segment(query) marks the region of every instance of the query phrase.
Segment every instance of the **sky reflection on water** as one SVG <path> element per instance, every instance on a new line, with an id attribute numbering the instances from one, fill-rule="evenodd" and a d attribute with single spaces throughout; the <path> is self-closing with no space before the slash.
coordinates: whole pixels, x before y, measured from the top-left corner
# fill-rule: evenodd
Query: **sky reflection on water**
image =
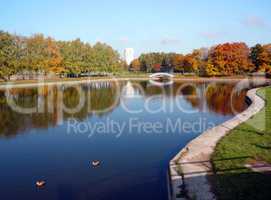
<path id="1" fill-rule="evenodd" d="M 189 131 L 183 133 L 178 130 L 164 131 L 157 133 L 144 131 L 144 129 L 136 129 L 129 130 L 129 125 L 123 128 L 120 138 L 108 131 L 99 134 L 97 129 L 89 138 L 89 129 L 86 133 L 73 131 L 67 132 L 70 120 L 72 119 L 79 123 L 88 123 L 93 125 L 99 123 L 106 123 L 108 119 L 119 123 L 128 123 L 133 117 L 142 123 L 153 123 L 160 122 L 164 128 L 168 120 L 175 121 L 179 119 L 187 123 L 194 123 L 202 119 L 207 123 L 211 122 L 216 125 L 232 117 L 234 113 L 244 110 L 247 106 L 245 102 L 245 91 L 232 95 L 235 83 L 199 83 L 189 84 L 182 82 L 176 82 L 172 85 L 162 88 L 152 85 L 148 81 L 124 82 L 119 83 L 120 91 L 126 90 L 126 95 L 122 91 L 118 97 L 118 86 L 113 82 L 104 82 L 78 85 L 87 99 L 80 110 L 72 114 L 58 110 L 62 100 L 67 108 L 71 108 L 78 104 L 80 98 L 76 89 L 67 87 L 46 86 L 39 90 L 35 88 L 15 88 L 10 90 L 10 94 L 18 105 L 29 108 L 38 104 L 41 99 L 45 102 L 44 112 L 36 112 L 29 114 L 16 113 L 7 103 L 6 97 L 7 91 L 0 90 L 0 156 L 2 160 L 0 168 L 0 199 L 47 199 L 54 200 L 119 199 L 150 199 L 163 200 L 167 199 L 167 171 L 168 161 L 186 144 L 204 130 Z M 47 183 L 45 188 L 41 190 L 35 188 L 34 184 L 37 179 L 45 179 Z M 150 109 L 158 110 L 165 101 L 166 110 L 150 114 L 144 106 L 147 102 Z M 96 159 L 102 160 L 101 167 L 93 169 L 89 163 Z M 143 111 L 135 114 L 127 112 L 122 103 L 130 109 Z M 186 110 L 195 111 L 191 113 L 181 112 L 178 105 Z M 132 87 L 133 91 L 127 92 L 127 83 Z M 59 89 L 63 95 L 62 99 L 58 98 Z M 99 110 L 107 110 L 102 112 L 96 112 Z"/>

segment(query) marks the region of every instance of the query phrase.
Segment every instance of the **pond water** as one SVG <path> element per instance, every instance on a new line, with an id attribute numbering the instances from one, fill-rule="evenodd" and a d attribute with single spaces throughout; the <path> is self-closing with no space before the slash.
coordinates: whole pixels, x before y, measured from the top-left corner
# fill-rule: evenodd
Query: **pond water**
<path id="1" fill-rule="evenodd" d="M 137 81 L 131 82 L 123 81 L 121 82 L 101 82 L 72 85 L 55 85 L 32 88 L 12 88 L 0 91 L 0 199 L 9 200 L 21 199 L 34 200 L 109 200 L 113 199 L 124 200 L 145 199 L 166 200 L 168 196 L 168 184 L 167 177 L 169 160 L 183 147 L 190 141 L 208 128 L 230 119 L 235 114 L 244 110 L 247 106 L 245 102 L 245 91 L 234 93 L 235 83 L 209 83 L 205 82 L 199 83 L 176 82 L 172 85 L 164 86 L 156 86 L 146 81 Z M 37 188 L 34 183 L 38 180 L 46 180 L 46 185 L 42 188 Z M 101 160 L 100 166 L 96 167 L 91 166 L 92 160 Z"/>

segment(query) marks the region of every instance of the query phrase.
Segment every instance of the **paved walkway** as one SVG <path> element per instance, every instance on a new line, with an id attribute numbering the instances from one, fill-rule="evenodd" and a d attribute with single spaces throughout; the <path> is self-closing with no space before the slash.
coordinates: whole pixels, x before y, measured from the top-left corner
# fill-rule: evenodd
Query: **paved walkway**
<path id="1" fill-rule="evenodd" d="M 190 199 L 205 200 L 210 200 L 215 199 L 215 195 L 211 192 L 211 188 L 208 179 L 208 175 L 212 175 L 212 166 L 210 160 L 211 156 L 214 151 L 215 147 L 219 140 L 227 134 L 231 130 L 240 124 L 246 121 L 261 110 L 265 105 L 265 101 L 256 94 L 257 89 L 253 89 L 248 91 L 247 95 L 252 102 L 248 109 L 229 120 L 220 125 L 208 130 L 192 141 L 173 158 L 170 162 L 170 170 L 172 189 L 172 200 L 177 200 L 188 199 L 184 197 L 186 196 L 179 195 L 185 193 Z"/>

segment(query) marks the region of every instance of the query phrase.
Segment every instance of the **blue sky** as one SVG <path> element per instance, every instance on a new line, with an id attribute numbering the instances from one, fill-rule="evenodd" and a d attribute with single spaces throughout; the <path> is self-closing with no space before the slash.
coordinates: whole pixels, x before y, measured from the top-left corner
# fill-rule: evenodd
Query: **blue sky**
<path id="1" fill-rule="evenodd" d="M 229 0 L 225 1 L 213 0 L 118 0 L 111 1 L 107 0 L 48 0 L 44 1 L 30 0 L 0 0 L 0 29 L 14 33 L 28 36 L 37 33 L 42 33 L 60 40 L 68 40 L 79 38 L 92 44 L 98 41 L 103 41 L 111 45 L 121 53 L 125 47 L 133 47 L 137 55 L 143 52 L 156 51 L 174 52 L 187 53 L 196 48 L 207 47 L 223 42 L 244 41 L 250 46 L 256 43 L 271 43 L 271 0 Z"/>

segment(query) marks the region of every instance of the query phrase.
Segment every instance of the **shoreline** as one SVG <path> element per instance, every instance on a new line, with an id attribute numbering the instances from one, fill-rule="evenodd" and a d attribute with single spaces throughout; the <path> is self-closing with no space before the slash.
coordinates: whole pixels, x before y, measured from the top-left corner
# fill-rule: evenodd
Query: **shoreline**
<path id="1" fill-rule="evenodd" d="M 147 76 L 131 77 L 127 76 L 127 77 L 123 76 L 125 77 L 102 77 L 82 78 L 60 79 L 55 79 L 33 80 L 21 80 L 5 82 L 0 82 L 0 89 L 4 89 L 7 87 L 13 87 L 17 88 L 26 87 L 31 87 L 49 85 L 73 84 L 89 83 L 94 82 L 115 81 L 143 81 L 152 80 Z M 244 80 L 248 79 L 249 80 L 266 81 L 270 81 L 270 79 L 263 77 L 249 77 L 251 76 L 243 77 L 234 77 L 236 76 L 228 77 L 177 77 L 179 76 L 172 78 L 173 81 L 194 82 L 212 82 L 210 81 L 219 82 L 231 81 L 235 82 Z"/>
<path id="2" fill-rule="evenodd" d="M 251 100 L 251 104 L 246 110 L 227 121 L 211 129 L 207 130 L 200 135 L 196 138 L 188 143 L 169 163 L 169 172 L 171 187 L 171 195 L 170 193 L 171 200 L 181 200 L 190 199 L 211 200 L 216 198 L 212 191 L 208 176 L 213 174 L 212 168 L 212 164 L 210 160 L 211 156 L 215 150 L 217 143 L 233 129 L 253 116 L 262 110 L 265 106 L 265 100 L 258 96 L 257 91 L 261 88 L 255 88 L 248 91 L 246 96 Z"/>
<path id="3" fill-rule="evenodd" d="M 119 81 L 138 80 L 150 80 L 147 78 L 107 78 L 109 79 L 102 78 L 98 78 L 96 79 L 86 79 L 78 80 L 80 79 L 72 80 L 67 80 L 51 81 L 47 81 L 45 80 L 44 82 L 40 81 L 24 83 L 14 82 L 8 82 L 5 84 L 0 84 L 0 89 L 4 89 L 7 87 L 19 88 L 32 87 L 42 86 L 59 85 L 66 84 L 70 85 L 86 83 L 100 82 L 111 81 Z"/>

